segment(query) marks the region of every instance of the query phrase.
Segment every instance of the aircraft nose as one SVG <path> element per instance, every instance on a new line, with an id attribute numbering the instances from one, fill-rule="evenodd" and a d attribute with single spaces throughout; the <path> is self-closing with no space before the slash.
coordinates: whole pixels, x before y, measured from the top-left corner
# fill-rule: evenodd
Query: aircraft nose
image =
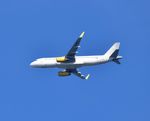
<path id="1" fill-rule="evenodd" d="M 36 65 L 35 61 L 31 62 L 30 65 L 31 67 L 35 67 Z"/>

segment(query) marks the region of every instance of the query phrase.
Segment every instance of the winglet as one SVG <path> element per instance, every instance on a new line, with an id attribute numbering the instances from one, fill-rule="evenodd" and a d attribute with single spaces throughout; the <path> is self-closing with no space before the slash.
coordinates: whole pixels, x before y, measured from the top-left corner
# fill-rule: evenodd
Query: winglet
<path id="1" fill-rule="evenodd" d="M 85 78 L 87 81 L 89 79 L 90 75 L 89 73 Z"/>
<path id="2" fill-rule="evenodd" d="M 79 37 L 79 38 L 83 38 L 83 37 L 85 33 L 86 32 L 82 32 L 80 36 Z"/>

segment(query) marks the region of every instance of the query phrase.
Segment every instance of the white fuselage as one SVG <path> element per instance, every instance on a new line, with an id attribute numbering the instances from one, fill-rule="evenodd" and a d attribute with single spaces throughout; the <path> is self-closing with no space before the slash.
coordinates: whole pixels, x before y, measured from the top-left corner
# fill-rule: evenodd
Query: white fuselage
<path id="1" fill-rule="evenodd" d="M 57 62 L 56 59 L 58 57 L 46 58 L 40 58 L 34 61 L 30 64 L 32 67 L 41 68 L 63 68 L 67 69 L 65 68 L 70 69 L 77 68 L 85 66 L 90 66 L 100 64 L 102 64 L 110 61 L 109 58 L 108 58 L 104 55 L 98 55 L 96 56 L 75 56 L 75 62 Z"/>

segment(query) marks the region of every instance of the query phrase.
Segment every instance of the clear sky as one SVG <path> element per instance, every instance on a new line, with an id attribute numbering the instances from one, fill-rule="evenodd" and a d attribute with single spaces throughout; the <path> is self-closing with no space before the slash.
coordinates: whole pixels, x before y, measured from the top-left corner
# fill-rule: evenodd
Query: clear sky
<path id="1" fill-rule="evenodd" d="M 150 57 L 149 53 L 150 37 L 150 4 L 149 0 L 0 0 L 0 53 L 1 57 L 0 62 L 1 63 L 0 70 L 0 121 L 150 121 L 150 68 Z M 62 78 L 57 76 L 57 72 L 62 69 L 34 69 L 29 66 L 30 62 L 41 57 L 52 57 L 65 55 L 82 31 L 85 31 L 85 35 L 81 43 L 81 47 L 78 55 L 89 55 L 104 54 L 107 50 L 114 42 L 119 41 L 121 42 L 121 48 L 120 53 L 124 58 L 121 65 L 113 63 L 90 67 L 82 68 L 79 70 L 84 74 L 91 73 L 91 78 L 87 81 L 82 80 L 74 76 Z"/>

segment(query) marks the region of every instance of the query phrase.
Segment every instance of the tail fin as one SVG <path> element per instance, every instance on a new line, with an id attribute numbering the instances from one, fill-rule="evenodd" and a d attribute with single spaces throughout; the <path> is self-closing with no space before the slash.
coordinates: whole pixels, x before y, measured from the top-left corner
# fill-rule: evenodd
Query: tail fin
<path id="1" fill-rule="evenodd" d="M 105 53 L 105 56 L 109 58 L 109 59 L 113 59 L 111 60 L 118 64 L 120 64 L 119 59 L 123 58 L 121 57 L 123 56 L 118 56 L 119 52 L 120 44 L 120 42 L 115 42 L 117 43 L 114 43 L 110 49 Z"/>

